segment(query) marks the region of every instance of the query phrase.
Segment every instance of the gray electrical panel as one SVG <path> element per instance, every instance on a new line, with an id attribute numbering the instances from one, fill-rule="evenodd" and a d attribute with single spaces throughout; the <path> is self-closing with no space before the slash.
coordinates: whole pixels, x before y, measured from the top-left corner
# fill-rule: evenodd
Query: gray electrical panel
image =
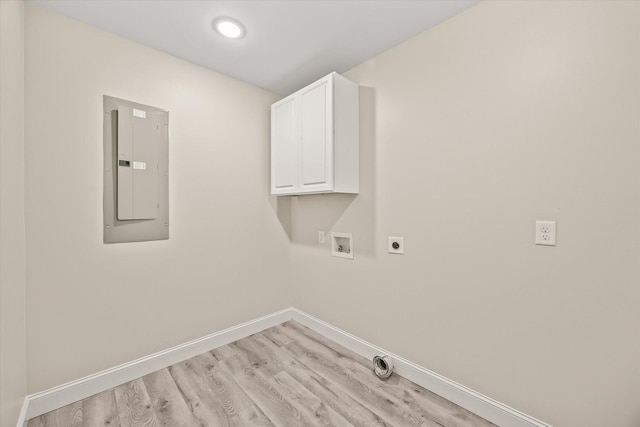
<path id="1" fill-rule="evenodd" d="M 169 238 L 168 182 L 168 112 L 157 108 L 105 95 L 103 99 L 104 107 L 104 195 L 103 199 L 104 217 L 104 243 L 110 243 L 161 240 Z"/>

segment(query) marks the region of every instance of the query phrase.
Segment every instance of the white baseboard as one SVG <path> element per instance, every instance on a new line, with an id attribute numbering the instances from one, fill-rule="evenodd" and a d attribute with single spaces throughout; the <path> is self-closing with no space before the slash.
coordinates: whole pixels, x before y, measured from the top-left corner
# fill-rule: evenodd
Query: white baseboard
<path id="1" fill-rule="evenodd" d="M 376 355 L 387 355 L 393 359 L 395 372 L 421 386 L 496 424 L 505 427 L 551 427 L 551 426 L 424 368 L 354 336 L 295 308 L 286 309 L 142 358 L 33 395 L 26 396 L 17 426 L 22 427 L 27 420 L 109 389 L 219 347 L 290 320 L 294 320 L 302 324 L 370 360 Z"/>
<path id="2" fill-rule="evenodd" d="M 20 413 L 18 418 L 17 425 L 19 427 L 26 427 L 27 423 L 27 420 L 26 415 L 29 403 L 29 399 L 27 395 L 23 401 L 23 402 Z"/>
<path id="3" fill-rule="evenodd" d="M 404 359 L 398 356 L 335 327 L 295 308 L 291 308 L 293 320 L 319 333 L 333 341 L 371 360 L 377 355 L 387 355 L 393 360 L 394 370 L 397 374 L 445 398 L 499 426 L 510 427 L 551 427 L 550 425 L 531 417 L 466 387 Z"/>
<path id="4" fill-rule="evenodd" d="M 75 402 L 177 363 L 261 331 L 291 319 L 291 309 L 286 309 L 281 311 L 259 318 L 189 342 L 83 378 L 26 397 L 26 420 L 33 418 L 71 403 Z"/>

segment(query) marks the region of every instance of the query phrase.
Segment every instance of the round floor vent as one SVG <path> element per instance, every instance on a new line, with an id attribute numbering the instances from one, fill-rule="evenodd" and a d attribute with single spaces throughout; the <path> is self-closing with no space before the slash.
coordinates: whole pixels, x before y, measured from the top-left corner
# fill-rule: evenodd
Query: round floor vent
<path id="1" fill-rule="evenodd" d="M 378 377 L 382 379 L 386 379 L 390 377 L 393 371 L 393 363 L 391 359 L 387 356 L 375 356 L 373 359 L 373 364 L 374 372 Z"/>

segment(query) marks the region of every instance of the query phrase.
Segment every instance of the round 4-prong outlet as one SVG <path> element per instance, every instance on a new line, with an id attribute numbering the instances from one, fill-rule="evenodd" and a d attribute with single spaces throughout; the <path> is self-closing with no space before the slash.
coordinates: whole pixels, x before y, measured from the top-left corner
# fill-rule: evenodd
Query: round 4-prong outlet
<path id="1" fill-rule="evenodd" d="M 404 242 L 403 237 L 389 237 L 388 240 L 388 252 L 391 254 L 404 254 Z"/>

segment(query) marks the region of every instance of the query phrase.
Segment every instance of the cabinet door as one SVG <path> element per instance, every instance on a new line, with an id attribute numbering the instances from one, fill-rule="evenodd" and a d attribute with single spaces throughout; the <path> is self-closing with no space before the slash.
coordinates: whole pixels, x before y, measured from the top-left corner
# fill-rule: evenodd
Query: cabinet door
<path id="1" fill-rule="evenodd" d="M 298 177 L 298 128 L 296 112 L 296 97 L 289 97 L 273 105 L 271 113 L 272 126 L 271 131 L 271 178 L 272 194 L 279 194 L 290 193 L 297 187 Z"/>
<path id="2" fill-rule="evenodd" d="M 303 90 L 300 96 L 301 125 L 300 160 L 300 180 L 301 192 L 322 191 L 332 190 L 333 184 L 333 137 L 332 126 L 333 122 L 332 109 L 332 94 L 331 75 L 315 84 Z"/>

